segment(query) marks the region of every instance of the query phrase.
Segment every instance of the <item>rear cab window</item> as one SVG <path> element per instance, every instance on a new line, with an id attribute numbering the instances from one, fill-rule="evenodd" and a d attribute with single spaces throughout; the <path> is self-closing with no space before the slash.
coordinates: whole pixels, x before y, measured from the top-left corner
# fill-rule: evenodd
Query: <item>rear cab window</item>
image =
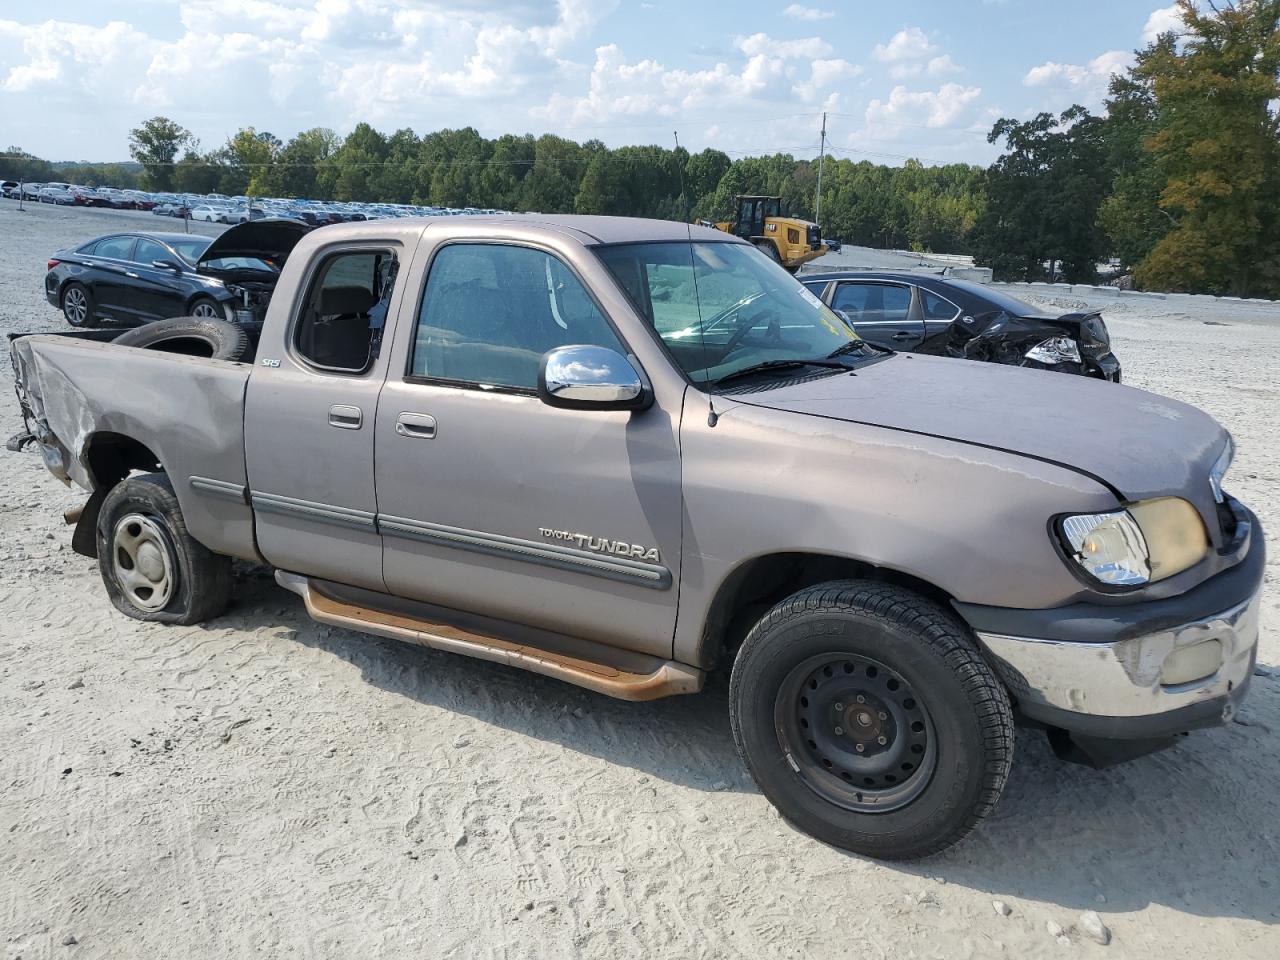
<path id="1" fill-rule="evenodd" d="M 315 273 L 294 325 L 293 350 L 311 365 L 332 372 L 351 374 L 363 374 L 378 356 L 389 305 L 398 269 L 398 261 L 393 250 L 364 248 L 328 254 Z"/>

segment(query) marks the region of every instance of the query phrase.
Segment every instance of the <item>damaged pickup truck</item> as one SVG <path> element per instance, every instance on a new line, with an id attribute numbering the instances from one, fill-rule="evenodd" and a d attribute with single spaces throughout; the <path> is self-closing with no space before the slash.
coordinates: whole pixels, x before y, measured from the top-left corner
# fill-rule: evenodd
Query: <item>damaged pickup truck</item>
<path id="1" fill-rule="evenodd" d="M 85 333 L 16 336 L 11 347 L 26 430 L 10 446 L 34 442 L 51 473 L 89 493 L 72 539 L 77 551 L 97 558 L 108 597 L 128 617 L 188 625 L 216 616 L 230 600 L 232 557 L 270 566 L 317 621 L 520 667 L 628 700 L 697 692 L 710 671 L 730 670 L 729 720 L 740 755 L 763 792 L 797 827 L 836 846 L 883 858 L 925 857 L 958 841 L 996 804 L 1012 764 L 1015 718 L 1044 729 L 1064 757 L 1102 765 L 1169 745 L 1178 733 L 1228 722 L 1245 694 L 1254 664 L 1264 546 L 1257 518 L 1222 487 L 1234 451 L 1228 433 L 1203 412 L 1170 399 L 1092 379 L 890 351 L 865 343 L 812 293 L 747 243 L 711 229 L 632 219 L 535 216 L 383 221 L 330 227 L 304 236 L 283 266 L 258 344 L 238 363 L 96 342 Z"/>

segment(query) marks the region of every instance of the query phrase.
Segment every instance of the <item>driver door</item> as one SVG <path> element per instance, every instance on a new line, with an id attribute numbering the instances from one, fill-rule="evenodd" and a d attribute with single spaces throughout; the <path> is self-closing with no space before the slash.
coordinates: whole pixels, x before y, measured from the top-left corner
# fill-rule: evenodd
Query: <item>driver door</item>
<path id="1" fill-rule="evenodd" d="M 552 409 L 535 393 L 540 359 L 548 349 L 583 343 L 630 353 L 585 285 L 563 260 L 546 250 L 512 243 L 451 241 L 432 255 L 418 312 L 398 338 L 392 370 L 379 399 L 376 428 L 376 488 L 387 590 L 408 598 L 669 658 L 675 621 L 682 523 L 678 424 L 659 403 L 642 412 Z"/>

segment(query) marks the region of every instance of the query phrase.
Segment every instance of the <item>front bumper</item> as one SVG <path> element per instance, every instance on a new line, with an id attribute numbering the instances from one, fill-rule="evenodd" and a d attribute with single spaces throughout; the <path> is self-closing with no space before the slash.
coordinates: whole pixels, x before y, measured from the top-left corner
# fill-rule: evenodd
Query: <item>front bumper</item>
<path id="1" fill-rule="evenodd" d="M 978 633 L 980 642 L 991 657 L 1024 716 L 1049 726 L 1100 739 L 1154 739 L 1231 721 L 1249 685 L 1255 663 L 1261 590 L 1243 602 L 1220 613 L 1137 637 L 1106 643 L 1083 643 Z M 1211 658 L 1219 665 L 1208 675 L 1186 682 L 1166 683 L 1165 671 L 1180 658 L 1221 650 Z"/>
<path id="2" fill-rule="evenodd" d="M 1082 603 L 1048 610 L 1021 610 L 954 604 L 972 628 L 1024 717 L 1044 726 L 1102 740 L 1160 740 L 1182 732 L 1229 723 L 1247 690 L 1256 660 L 1260 599 L 1265 566 L 1265 543 L 1257 518 L 1237 504 L 1241 561 L 1181 595 L 1121 605 Z"/>

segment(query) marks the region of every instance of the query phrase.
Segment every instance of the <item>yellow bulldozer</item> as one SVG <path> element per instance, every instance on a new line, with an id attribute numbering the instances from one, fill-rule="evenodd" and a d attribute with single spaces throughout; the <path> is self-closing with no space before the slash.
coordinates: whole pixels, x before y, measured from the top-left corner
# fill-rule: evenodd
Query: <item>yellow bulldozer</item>
<path id="1" fill-rule="evenodd" d="M 828 248 L 822 243 L 819 228 L 816 224 L 796 218 L 781 216 L 781 202 L 779 197 L 753 196 L 738 196 L 734 198 L 735 220 L 722 222 L 700 221 L 701 225 L 712 227 L 750 241 L 790 272 L 794 273 L 804 264 L 826 253 Z"/>

